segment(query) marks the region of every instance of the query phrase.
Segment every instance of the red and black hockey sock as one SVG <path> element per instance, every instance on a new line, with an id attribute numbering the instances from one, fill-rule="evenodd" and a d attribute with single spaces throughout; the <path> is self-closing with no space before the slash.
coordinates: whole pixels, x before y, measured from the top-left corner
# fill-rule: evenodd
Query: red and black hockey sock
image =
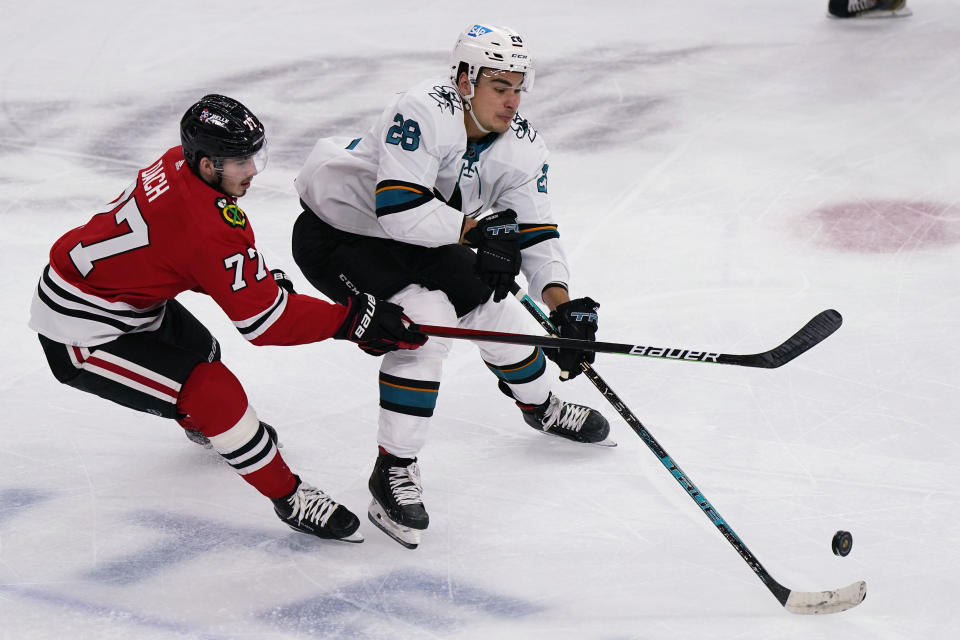
<path id="1" fill-rule="evenodd" d="M 296 478 L 285 463 L 275 443 L 249 403 L 240 383 L 230 370 L 219 362 L 198 364 L 181 388 L 178 404 L 179 411 L 188 416 L 178 421 L 181 426 L 202 432 L 210 441 L 214 448 L 244 479 L 261 493 L 270 498 L 281 498 L 293 491 L 296 485 Z"/>

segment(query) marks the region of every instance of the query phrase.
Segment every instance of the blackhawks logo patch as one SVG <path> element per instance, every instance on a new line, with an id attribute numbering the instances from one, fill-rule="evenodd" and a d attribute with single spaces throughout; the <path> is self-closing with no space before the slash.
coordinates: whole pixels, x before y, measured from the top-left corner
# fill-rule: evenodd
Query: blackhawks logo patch
<path id="1" fill-rule="evenodd" d="M 246 214 L 239 208 L 237 204 L 232 202 L 226 198 L 217 198 L 215 204 L 220 213 L 221 218 L 232 227 L 246 228 L 247 220 Z"/>

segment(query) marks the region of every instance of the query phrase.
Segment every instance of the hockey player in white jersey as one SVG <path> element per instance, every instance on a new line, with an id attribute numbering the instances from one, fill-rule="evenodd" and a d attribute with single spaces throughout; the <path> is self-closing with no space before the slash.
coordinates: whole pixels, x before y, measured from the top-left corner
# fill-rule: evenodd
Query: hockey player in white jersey
<path id="1" fill-rule="evenodd" d="M 548 198 L 548 154 L 541 135 L 517 111 L 522 94 L 533 87 L 533 64 L 524 41 L 514 30 L 490 25 L 473 25 L 458 37 L 447 76 L 422 82 L 392 100 L 372 127 L 360 139 L 320 139 L 295 180 L 304 210 L 293 228 L 293 255 L 304 274 L 315 287 L 339 303 L 359 289 L 399 304 L 416 323 L 511 332 L 528 331 L 530 319 L 516 300 L 507 299 L 515 276 L 522 271 L 531 293 L 544 301 L 561 336 L 595 340 L 598 304 L 588 297 L 569 298 L 570 272 Z M 417 351 L 387 353 L 380 369 L 379 453 L 369 485 L 373 498 L 368 514 L 371 521 L 406 547 L 415 548 L 429 520 L 423 504 L 417 457 L 424 444 L 440 387 L 442 363 L 450 348 L 450 340 L 433 337 Z M 486 365 L 499 380 L 499 388 L 517 403 L 524 421 L 533 428 L 577 442 L 611 445 L 608 421 L 594 409 L 562 400 L 550 390 L 545 355 L 539 348 L 483 342 L 477 346 Z M 545 354 L 559 365 L 562 380 L 577 376 L 581 361 L 593 362 L 593 352 L 561 351 Z"/>

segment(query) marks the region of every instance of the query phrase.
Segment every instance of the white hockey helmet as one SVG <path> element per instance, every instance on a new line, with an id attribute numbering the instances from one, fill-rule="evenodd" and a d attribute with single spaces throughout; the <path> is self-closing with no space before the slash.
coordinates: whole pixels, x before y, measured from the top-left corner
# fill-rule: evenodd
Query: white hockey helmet
<path id="1" fill-rule="evenodd" d="M 451 81 L 455 87 L 461 69 L 466 71 L 471 86 L 470 94 L 462 97 L 467 100 L 471 99 L 482 68 L 523 73 L 524 79 L 520 88 L 526 92 L 532 89 L 534 72 L 532 59 L 526 46 L 518 33 L 507 27 L 482 24 L 475 24 L 462 32 L 458 38 L 451 55 L 450 76 Z"/>

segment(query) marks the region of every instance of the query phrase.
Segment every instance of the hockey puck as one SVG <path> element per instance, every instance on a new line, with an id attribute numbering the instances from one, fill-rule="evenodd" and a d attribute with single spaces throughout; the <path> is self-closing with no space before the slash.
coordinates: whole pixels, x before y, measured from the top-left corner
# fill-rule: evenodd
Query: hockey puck
<path id="1" fill-rule="evenodd" d="M 836 532 L 832 540 L 832 550 L 835 555 L 844 557 L 848 555 L 852 549 L 852 536 L 850 532 L 840 530 Z"/>

